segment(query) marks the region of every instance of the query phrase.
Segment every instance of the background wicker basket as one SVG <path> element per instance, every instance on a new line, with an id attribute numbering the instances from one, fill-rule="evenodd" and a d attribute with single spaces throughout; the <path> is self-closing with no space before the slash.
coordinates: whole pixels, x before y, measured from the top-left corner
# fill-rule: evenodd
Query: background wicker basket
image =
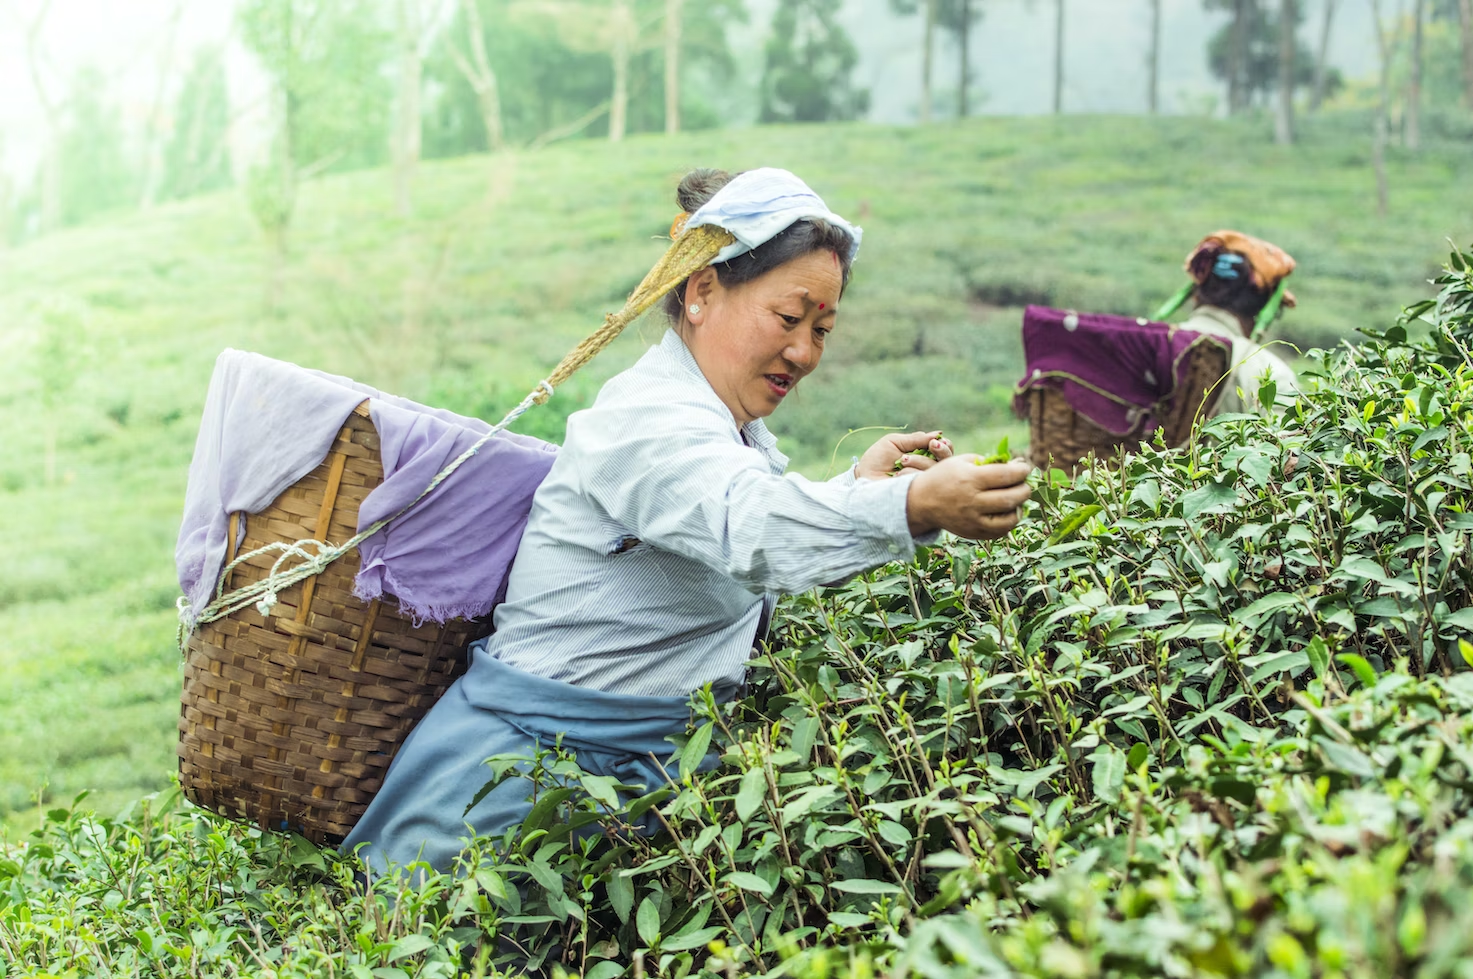
<path id="1" fill-rule="evenodd" d="M 1143 439 L 1154 439 L 1154 431 L 1134 436 L 1119 436 L 1101 428 L 1073 410 L 1060 390 L 1038 385 L 1026 392 L 1026 408 L 1030 426 L 1030 462 L 1041 468 L 1060 468 L 1072 474 L 1091 453 L 1106 464 L 1114 464 L 1138 446 Z M 1218 383 L 1228 371 L 1228 353 L 1220 344 L 1202 342 L 1189 351 L 1183 380 L 1164 414 L 1161 425 L 1167 446 L 1178 447 L 1189 441 L 1196 420 L 1209 414 L 1224 388 Z"/>
<path id="2" fill-rule="evenodd" d="M 491 631 L 485 619 L 416 626 L 393 607 L 354 598 L 353 583 L 361 562 L 355 549 L 317 575 L 282 591 L 268 617 L 250 607 L 201 626 L 188 638 L 179 729 L 180 778 L 186 797 L 205 808 L 273 829 L 292 829 L 318 844 L 337 842 L 351 829 L 381 785 L 389 762 L 410 730 L 465 667 L 465 646 Z M 359 505 L 383 479 L 378 442 L 365 402 L 350 416 L 321 466 L 282 493 L 266 511 L 248 517 L 241 554 L 275 541 L 348 540 L 356 534 Z M 267 554 L 236 567 L 225 590 L 266 577 L 275 556 Z M 239 514 L 230 519 L 233 542 Z"/>

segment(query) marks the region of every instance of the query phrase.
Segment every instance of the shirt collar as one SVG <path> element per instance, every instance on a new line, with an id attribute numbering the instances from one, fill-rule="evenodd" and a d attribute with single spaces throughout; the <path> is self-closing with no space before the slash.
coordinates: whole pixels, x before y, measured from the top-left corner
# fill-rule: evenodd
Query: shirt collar
<path id="1" fill-rule="evenodd" d="M 675 330 L 668 328 L 658 348 L 677 364 L 703 383 L 714 396 L 714 391 L 705 377 L 693 355 Z M 748 443 L 760 449 L 768 458 L 777 457 L 785 467 L 788 458 L 777 450 L 777 439 L 767 428 L 762 419 L 755 419 L 740 428 Z"/>
<path id="2" fill-rule="evenodd" d="M 1204 304 L 1196 307 L 1193 313 L 1192 320 L 1200 319 L 1209 321 L 1211 328 L 1205 324 L 1201 324 L 1201 328 L 1207 328 L 1212 333 L 1232 339 L 1244 339 L 1240 320 L 1233 314 L 1219 307 Z"/>

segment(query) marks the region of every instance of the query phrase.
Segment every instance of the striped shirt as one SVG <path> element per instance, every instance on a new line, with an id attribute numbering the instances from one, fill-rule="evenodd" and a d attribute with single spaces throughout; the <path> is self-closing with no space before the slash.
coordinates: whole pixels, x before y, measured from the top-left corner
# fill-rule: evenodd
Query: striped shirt
<path id="1" fill-rule="evenodd" d="M 851 471 L 824 483 L 784 474 L 788 461 L 760 419 L 739 427 L 673 329 L 633 366 L 606 383 L 592 407 L 569 417 L 564 447 L 536 495 L 487 651 L 501 662 L 538 676 L 613 693 L 650 696 L 683 696 L 709 682 L 727 694 L 742 682 L 744 664 L 779 594 L 835 582 L 889 561 L 910 558 L 914 549 L 906 514 L 907 479 L 857 480 Z"/>

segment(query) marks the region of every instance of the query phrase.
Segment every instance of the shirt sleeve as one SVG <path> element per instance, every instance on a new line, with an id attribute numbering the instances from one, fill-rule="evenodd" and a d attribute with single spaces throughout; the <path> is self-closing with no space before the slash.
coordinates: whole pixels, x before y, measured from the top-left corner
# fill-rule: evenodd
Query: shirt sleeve
<path id="1" fill-rule="evenodd" d="M 858 480 L 850 473 L 826 482 L 814 482 L 797 475 L 774 476 L 760 451 L 740 444 L 730 415 L 718 404 L 699 398 L 656 402 L 626 395 L 570 417 L 563 455 L 574 454 L 581 491 L 627 532 L 651 545 L 686 556 L 726 574 L 752 592 L 793 592 L 844 579 L 888 561 L 910 558 L 915 553 L 905 506 L 909 479 Z"/>

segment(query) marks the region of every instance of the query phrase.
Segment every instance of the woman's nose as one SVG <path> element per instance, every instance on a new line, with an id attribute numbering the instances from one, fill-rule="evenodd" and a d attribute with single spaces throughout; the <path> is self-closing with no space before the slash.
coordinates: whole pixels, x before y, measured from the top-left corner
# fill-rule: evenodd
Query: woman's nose
<path id="1" fill-rule="evenodd" d="M 794 338 L 789 344 L 785 352 L 785 359 L 796 368 L 805 373 L 811 370 L 817 359 L 815 346 L 810 335 L 799 338 Z"/>

